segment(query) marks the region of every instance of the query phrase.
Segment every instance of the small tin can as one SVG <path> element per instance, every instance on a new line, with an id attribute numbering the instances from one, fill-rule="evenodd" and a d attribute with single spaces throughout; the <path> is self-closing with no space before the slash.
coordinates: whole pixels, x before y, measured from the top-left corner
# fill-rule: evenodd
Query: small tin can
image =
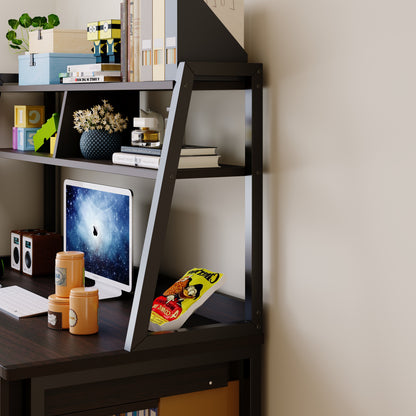
<path id="1" fill-rule="evenodd" d="M 98 289 L 91 287 L 77 287 L 70 290 L 69 307 L 69 330 L 70 334 L 83 335 L 93 334 L 98 332 Z"/>
<path id="2" fill-rule="evenodd" d="M 48 297 L 48 327 L 52 329 L 60 330 L 65 329 L 69 329 L 69 298 L 62 298 L 55 295 L 57 294 L 53 294 Z"/>
<path id="3" fill-rule="evenodd" d="M 69 298 L 70 292 L 72 288 L 84 286 L 84 253 L 79 251 L 64 251 L 56 253 L 55 266 L 55 291 L 57 296 Z"/>

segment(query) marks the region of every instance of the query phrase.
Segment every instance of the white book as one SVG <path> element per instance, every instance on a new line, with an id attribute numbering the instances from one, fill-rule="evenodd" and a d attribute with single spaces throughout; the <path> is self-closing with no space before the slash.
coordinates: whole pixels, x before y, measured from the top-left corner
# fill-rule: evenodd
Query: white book
<path id="1" fill-rule="evenodd" d="M 67 67 L 67 71 L 68 73 L 72 72 L 83 71 L 103 71 L 114 70 L 121 71 L 121 64 L 117 63 L 96 63 L 94 64 L 86 64 L 68 65 Z"/>
<path id="2" fill-rule="evenodd" d="M 85 83 L 104 82 L 117 82 L 121 81 L 121 76 L 115 77 L 108 76 L 102 75 L 98 76 L 88 77 L 66 77 L 62 78 L 62 82 L 65 84 L 74 83 Z"/>
<path id="3" fill-rule="evenodd" d="M 160 157 L 158 156 L 118 152 L 114 152 L 112 158 L 112 163 L 117 164 L 145 168 L 158 169 L 160 164 Z M 194 168 L 204 168 L 219 167 L 219 162 L 220 155 L 203 155 L 199 156 L 180 156 L 178 167 L 179 169 Z"/>
<path id="4" fill-rule="evenodd" d="M 68 77 L 85 77 L 104 76 L 112 76 L 121 77 L 121 71 L 75 71 L 68 73 Z"/>

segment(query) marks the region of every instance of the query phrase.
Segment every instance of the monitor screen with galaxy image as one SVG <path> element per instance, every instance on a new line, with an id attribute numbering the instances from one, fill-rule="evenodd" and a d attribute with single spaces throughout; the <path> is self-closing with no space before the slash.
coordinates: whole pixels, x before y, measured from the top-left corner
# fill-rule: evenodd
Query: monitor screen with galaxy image
<path id="1" fill-rule="evenodd" d="M 99 297 L 102 299 L 120 296 L 122 290 L 128 292 L 132 291 L 132 192 L 127 189 L 76 181 L 67 179 L 64 183 L 64 251 L 84 251 L 85 269 L 85 276 L 94 280 L 99 290 Z"/>

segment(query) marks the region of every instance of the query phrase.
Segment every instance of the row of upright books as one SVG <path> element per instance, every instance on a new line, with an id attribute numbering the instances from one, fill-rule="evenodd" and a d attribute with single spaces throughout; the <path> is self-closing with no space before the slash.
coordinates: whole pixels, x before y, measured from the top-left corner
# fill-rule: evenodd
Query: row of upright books
<path id="1" fill-rule="evenodd" d="M 121 31 L 121 68 L 123 81 L 147 81 L 174 80 L 176 76 L 177 64 L 182 61 L 247 62 L 247 55 L 244 49 L 244 7 L 243 0 L 122 0 L 120 9 Z"/>
<path id="2" fill-rule="evenodd" d="M 157 416 L 158 414 L 158 409 L 156 408 L 150 408 L 152 409 L 148 409 L 142 410 L 129 412 L 123 413 L 119 413 L 112 416 Z"/>

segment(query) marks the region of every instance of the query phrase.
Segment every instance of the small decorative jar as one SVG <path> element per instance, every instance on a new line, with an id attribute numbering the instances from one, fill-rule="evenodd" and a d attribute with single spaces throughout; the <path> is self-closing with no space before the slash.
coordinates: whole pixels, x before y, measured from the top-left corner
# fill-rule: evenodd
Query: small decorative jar
<path id="1" fill-rule="evenodd" d="M 158 121 L 156 118 L 144 117 L 137 117 L 133 119 L 133 125 L 135 128 L 131 134 L 131 146 L 152 147 L 161 147 L 160 133 L 158 129 Z"/>
<path id="2" fill-rule="evenodd" d="M 77 288 L 73 288 L 70 293 L 69 304 L 69 333 L 77 335 L 86 335 L 98 333 L 98 289 L 91 287 L 79 287 Z"/>
<path id="3" fill-rule="evenodd" d="M 57 294 L 53 294 L 48 297 L 48 327 L 52 329 L 60 330 L 65 329 L 69 329 L 69 298 L 62 298 L 55 295 Z"/>
<path id="4" fill-rule="evenodd" d="M 56 253 L 55 266 L 55 292 L 57 296 L 67 298 L 70 296 L 70 292 L 72 288 L 84 286 L 84 253 L 79 251 L 65 251 Z"/>
<path id="5" fill-rule="evenodd" d="M 120 151 L 121 147 L 121 135 L 118 133 L 109 133 L 103 130 L 89 130 L 82 133 L 80 140 L 80 148 L 82 156 L 87 159 L 94 160 L 107 160 L 111 159 L 114 152 Z"/>

